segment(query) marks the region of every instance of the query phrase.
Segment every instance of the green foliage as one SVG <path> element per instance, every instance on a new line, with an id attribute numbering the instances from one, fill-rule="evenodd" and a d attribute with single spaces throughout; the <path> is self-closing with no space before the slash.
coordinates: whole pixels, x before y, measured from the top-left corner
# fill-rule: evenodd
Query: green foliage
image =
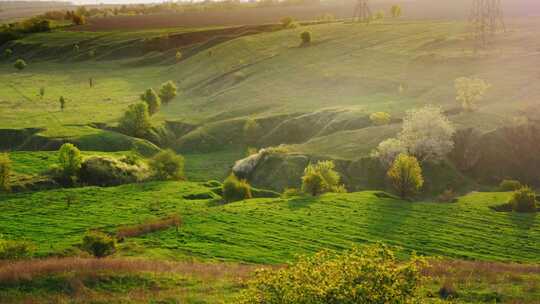
<path id="1" fill-rule="evenodd" d="M 65 109 L 66 103 L 66 99 L 62 96 L 60 96 L 59 101 L 61 111 L 63 111 Z"/>
<path id="2" fill-rule="evenodd" d="M 148 105 L 145 103 L 138 103 L 136 104 L 130 105 L 124 115 L 120 120 L 119 125 L 120 130 L 129 135 L 137 137 L 143 137 L 147 135 L 150 130 L 152 126 L 150 120 L 150 115 L 148 109 Z"/>
<path id="3" fill-rule="evenodd" d="M 25 241 L 5 240 L 0 237 L 0 260 L 15 260 L 29 258 L 32 256 L 35 250 L 35 246 L 31 242 Z"/>
<path id="4" fill-rule="evenodd" d="M 161 100 L 160 98 L 155 91 L 151 88 L 145 91 L 140 97 L 141 100 L 145 102 L 148 106 L 148 111 L 150 115 L 152 115 L 158 112 L 160 108 L 161 104 Z"/>
<path id="5" fill-rule="evenodd" d="M 98 258 L 101 258 L 110 255 L 114 253 L 116 249 L 116 239 L 104 233 L 97 231 L 88 231 L 84 236 L 82 242 L 82 249 L 93 255 Z"/>
<path id="6" fill-rule="evenodd" d="M 515 191 L 522 188 L 523 187 L 521 183 L 519 181 L 515 180 L 510 180 L 504 179 L 499 185 L 499 191 L 507 192 L 510 191 Z"/>
<path id="7" fill-rule="evenodd" d="M 78 13 L 71 15 L 71 19 L 73 23 L 73 24 L 78 25 L 82 25 L 86 24 L 86 17 L 84 15 L 76 14 Z"/>
<path id="8" fill-rule="evenodd" d="M 398 193 L 403 198 L 408 198 L 416 194 L 420 190 L 424 183 L 422 175 L 422 170 L 416 158 L 405 154 L 400 154 L 394 161 L 390 169 L 388 170 L 387 175 L 393 186 Z"/>
<path id="9" fill-rule="evenodd" d="M 308 303 L 313 304 L 342 303 L 384 304 L 403 304 L 421 303 L 418 295 L 421 279 L 421 267 L 425 263 L 420 259 L 415 257 L 405 262 L 399 261 L 390 249 L 381 245 L 361 249 L 354 248 L 350 251 L 339 254 L 323 251 L 311 257 L 302 257 L 295 263 L 286 268 L 275 270 L 259 270 L 256 274 L 254 279 L 248 283 L 248 287 L 239 298 L 238 303 L 249 304 L 267 303 L 284 304 Z"/>
<path id="10" fill-rule="evenodd" d="M 166 104 L 168 103 L 177 96 L 177 87 L 174 83 L 173 81 L 167 81 L 166 83 L 162 84 L 159 92 L 159 96 L 164 103 Z"/>
<path id="11" fill-rule="evenodd" d="M 184 165 L 185 161 L 183 157 L 177 154 L 171 150 L 165 150 L 160 152 L 155 155 L 149 160 L 149 164 L 152 171 L 155 177 L 160 180 L 181 180 L 185 179 L 184 170 Z"/>
<path id="12" fill-rule="evenodd" d="M 180 62 L 182 60 L 183 56 L 181 51 L 179 50 L 178 50 L 175 55 L 175 58 L 176 62 Z"/>
<path id="13" fill-rule="evenodd" d="M 42 100 L 45 95 L 45 88 L 43 87 L 41 87 L 39 91 L 39 95 Z"/>
<path id="14" fill-rule="evenodd" d="M 400 5 L 393 5 L 391 8 L 391 14 L 393 18 L 397 18 L 401 16 L 402 14 L 402 9 Z"/>
<path id="15" fill-rule="evenodd" d="M 288 17 L 283 17 L 280 22 L 283 27 L 283 28 L 288 29 L 297 27 L 297 25 L 293 17 L 287 16 Z"/>
<path id="16" fill-rule="evenodd" d="M 4 50 L 4 54 L 3 54 L 5 58 L 10 58 L 13 54 L 13 53 L 12 49 L 8 48 Z"/>
<path id="17" fill-rule="evenodd" d="M 461 103 L 462 108 L 467 111 L 474 111 L 477 107 L 477 103 L 482 100 L 486 92 L 491 86 L 491 85 L 481 79 L 476 78 L 460 77 L 455 80 L 456 100 Z"/>
<path id="18" fill-rule="evenodd" d="M 261 134 L 261 128 L 259 124 L 253 119 L 247 119 L 243 127 L 243 132 L 246 143 L 250 145 L 254 145 L 257 141 L 259 137 Z"/>
<path id="19" fill-rule="evenodd" d="M 147 179 L 150 175 L 148 168 L 144 162 L 135 160 L 133 153 L 119 159 L 109 156 L 104 156 L 96 155 L 85 158 L 80 171 L 80 182 L 86 185 L 112 186 L 130 183 L 141 182 Z"/>
<path id="20" fill-rule="evenodd" d="M 222 189 L 223 196 L 224 200 L 228 203 L 245 200 L 252 198 L 251 187 L 246 180 L 240 180 L 233 174 L 226 178 L 223 184 Z"/>
<path id="21" fill-rule="evenodd" d="M 391 115 L 389 113 L 383 112 L 374 112 L 376 113 L 372 113 L 369 118 L 374 125 L 378 125 L 378 126 L 382 125 L 386 125 L 390 123 L 391 119 Z"/>
<path id="22" fill-rule="evenodd" d="M 6 153 L 0 153 L 0 191 L 9 192 L 10 190 L 10 177 L 12 168 L 11 167 L 11 161 L 8 154 Z"/>
<path id="23" fill-rule="evenodd" d="M 60 147 L 59 152 L 59 166 L 61 170 L 62 177 L 72 179 L 70 180 L 75 180 L 77 177 L 82 164 L 82 158 L 80 150 L 71 143 L 65 143 Z"/>
<path id="24" fill-rule="evenodd" d="M 300 36 L 302 43 L 303 46 L 309 45 L 310 44 L 312 40 L 312 36 L 311 32 L 307 31 L 305 31 L 301 33 Z"/>
<path id="25" fill-rule="evenodd" d="M 14 64 L 14 66 L 16 69 L 20 71 L 26 68 L 27 66 L 27 65 L 26 61 L 22 59 L 18 59 Z"/>
<path id="26" fill-rule="evenodd" d="M 302 178 L 302 192 L 317 196 L 323 193 L 330 192 L 334 192 L 339 193 L 346 192 L 346 190 L 343 186 L 339 184 L 340 180 L 340 176 L 338 172 L 335 171 L 335 164 L 331 161 L 320 161 L 315 164 L 310 164 L 305 168 L 303 177 Z"/>
<path id="27" fill-rule="evenodd" d="M 536 212 L 537 205 L 535 192 L 529 187 L 522 187 L 514 192 L 510 201 L 513 210 L 517 212 L 524 212 L 522 213 L 531 212 Z"/>

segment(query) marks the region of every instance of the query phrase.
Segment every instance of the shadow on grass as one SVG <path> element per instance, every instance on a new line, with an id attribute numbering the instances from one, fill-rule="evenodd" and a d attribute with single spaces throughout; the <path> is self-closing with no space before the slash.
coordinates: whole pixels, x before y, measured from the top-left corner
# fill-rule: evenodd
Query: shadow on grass
<path id="1" fill-rule="evenodd" d="M 297 196 L 288 200 L 288 205 L 289 209 L 294 210 L 296 210 L 309 207 L 309 205 L 317 201 L 318 201 L 318 197 L 308 196 Z"/>

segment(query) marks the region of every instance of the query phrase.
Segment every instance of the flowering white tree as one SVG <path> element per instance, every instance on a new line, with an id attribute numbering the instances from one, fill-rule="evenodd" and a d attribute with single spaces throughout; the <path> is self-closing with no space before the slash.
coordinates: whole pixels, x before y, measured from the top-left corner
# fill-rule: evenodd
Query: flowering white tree
<path id="1" fill-rule="evenodd" d="M 390 167 L 394 161 L 397 156 L 404 153 L 406 154 L 407 150 L 403 142 L 398 139 L 394 138 L 389 138 L 379 144 L 376 150 L 373 155 L 373 156 L 378 158 L 385 167 Z"/>
<path id="2" fill-rule="evenodd" d="M 388 139 L 380 143 L 375 153 L 382 163 L 389 166 L 400 153 L 406 153 L 414 156 L 421 161 L 438 161 L 442 159 L 452 150 L 454 145 L 453 136 L 455 133 L 455 129 L 453 125 L 443 113 L 441 107 L 429 106 L 408 111 L 404 119 L 402 129 L 397 138 Z"/>

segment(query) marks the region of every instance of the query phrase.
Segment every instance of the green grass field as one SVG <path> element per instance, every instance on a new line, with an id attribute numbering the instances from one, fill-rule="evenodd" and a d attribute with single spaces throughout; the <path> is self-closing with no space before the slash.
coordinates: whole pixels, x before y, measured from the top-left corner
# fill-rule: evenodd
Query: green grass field
<path id="1" fill-rule="evenodd" d="M 493 212 L 488 206 L 506 203 L 509 193 L 473 193 L 462 198 L 456 204 L 446 204 L 425 202 L 413 203 L 387 198 L 378 198 L 371 192 L 344 194 L 329 194 L 319 198 L 257 199 L 220 206 L 210 200 L 190 200 L 183 198 L 189 194 L 207 193 L 211 190 L 195 183 L 169 182 L 128 185 L 111 188 L 90 187 L 70 190 L 55 190 L 3 196 L 0 206 L 0 233 L 10 238 L 26 238 L 37 243 L 41 256 L 56 252 L 77 244 L 86 230 L 97 229 L 113 232 L 122 225 L 139 223 L 149 219 L 176 213 L 182 216 L 184 224 L 179 235 L 172 229 L 133 239 L 123 245 L 119 255 L 132 255 L 166 259 L 192 258 L 259 263 L 283 263 L 302 253 L 313 253 L 323 248 L 344 249 L 356 244 L 374 243 L 380 241 L 403 248 L 405 253 L 415 250 L 425 255 L 500 261 L 539 262 L 536 244 L 540 239 L 540 224 L 536 216 Z M 77 202 L 68 207 L 67 195 L 74 195 Z"/>

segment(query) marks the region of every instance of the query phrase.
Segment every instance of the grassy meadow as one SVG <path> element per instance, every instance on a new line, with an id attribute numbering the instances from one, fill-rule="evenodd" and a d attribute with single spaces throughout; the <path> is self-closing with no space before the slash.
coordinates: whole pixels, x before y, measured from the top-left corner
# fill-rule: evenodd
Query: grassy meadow
<path id="1" fill-rule="evenodd" d="M 58 28 L 51 32 L 27 35 L 0 47 L 13 49 L 13 57 L 0 59 L 0 150 L 8 151 L 15 179 L 43 178 L 43 174 L 59 161 L 57 146 L 67 141 L 77 144 L 84 159 L 93 156 L 148 156 L 164 148 L 175 148 L 185 159 L 185 181 L 148 181 L 112 187 L 57 187 L 47 190 L 0 193 L 0 238 L 31 241 L 36 250 L 34 260 L 0 261 L 0 303 L 233 303 L 257 268 L 280 268 L 301 255 L 311 255 L 324 249 L 338 251 L 382 242 L 393 247 L 401 260 L 417 254 L 430 260 L 419 288 L 423 303 L 540 303 L 540 218 L 536 213 L 496 212 L 492 208 L 508 202 L 513 192 L 489 192 L 495 185 L 480 185 L 451 165 L 452 171 L 432 174 L 442 180 L 454 174 L 476 191 L 457 193 L 455 202 L 442 203 L 432 196 L 413 202 L 379 190 L 344 193 L 328 193 L 317 197 L 302 195 L 251 199 L 225 204 L 221 197 L 221 184 L 237 160 L 248 157 L 248 147 L 285 144 L 287 153 L 351 161 L 366 157 L 383 140 L 398 134 L 405 111 L 429 104 L 440 105 L 459 131 L 470 128 L 486 133 L 526 118 L 533 121 L 540 113 L 537 103 L 540 93 L 538 58 L 540 54 L 539 17 L 509 19 L 507 32 L 496 36 L 491 47 L 474 52 L 465 21 L 386 19 L 369 25 L 339 20 L 320 24 L 309 23 L 288 30 L 275 25 L 188 27 L 84 31 L 90 27 Z M 140 102 L 140 94 L 169 80 L 178 86 L 178 95 L 150 118 L 157 138 L 137 138 L 120 133 L 117 124 L 129 105 Z M 176 215 L 182 224 L 131 237 L 119 238 L 117 252 L 104 259 L 91 258 L 80 249 L 86 232 L 98 230 L 115 236 L 121 228 L 137 226 Z M 474 75 L 492 84 L 476 112 L 461 111 L 455 99 L 454 79 Z M 257 119 L 264 131 L 251 146 L 242 135 L 246 119 Z M 391 123 L 378 126 L 368 122 L 370 113 L 385 111 L 392 115 Z M 441 299 L 439 292 L 443 285 L 457 290 L 457 298 Z M 311 31 L 314 41 L 308 46 L 300 45 L 300 32 Z M 18 72 L 12 65 L 17 58 L 24 58 L 29 66 Z M 66 109 L 60 109 L 59 97 L 66 98 Z M 175 59 L 177 50 L 182 53 L 182 60 Z"/>

